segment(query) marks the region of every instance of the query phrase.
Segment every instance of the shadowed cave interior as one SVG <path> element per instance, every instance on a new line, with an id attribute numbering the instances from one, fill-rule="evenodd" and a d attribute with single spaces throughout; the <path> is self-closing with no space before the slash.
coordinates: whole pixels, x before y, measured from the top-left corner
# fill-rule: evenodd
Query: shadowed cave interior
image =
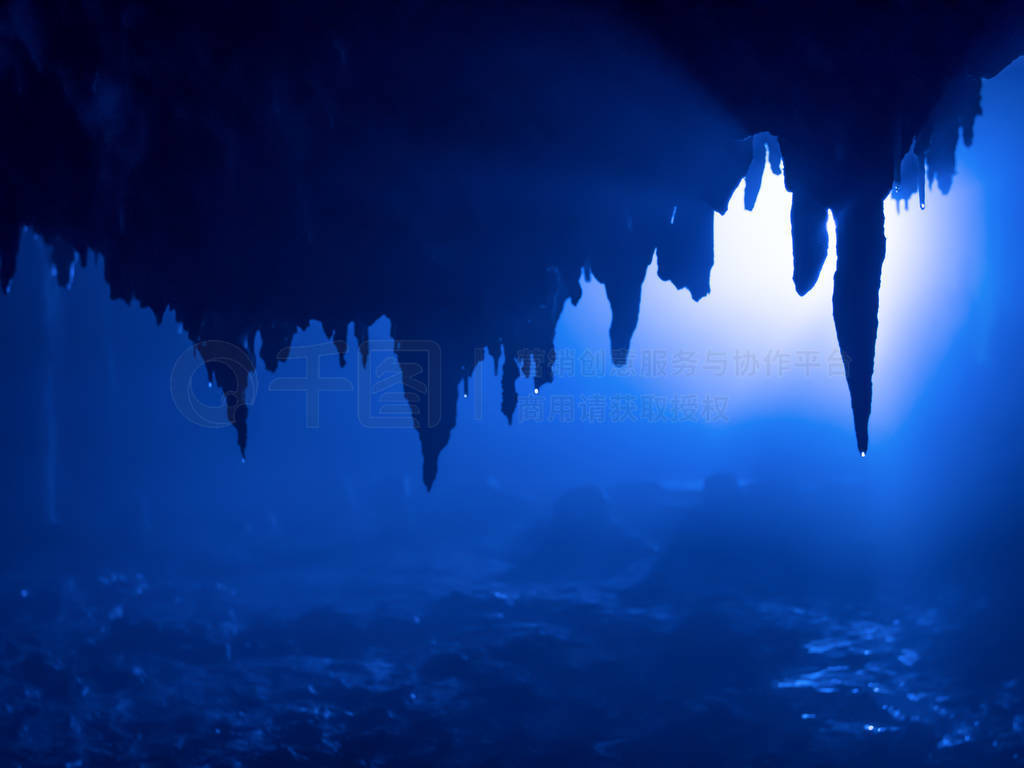
<path id="1" fill-rule="evenodd" d="M 635 3 L 496 4 L 485 12 L 465 4 L 319 5 L 296 12 L 282 5 L 240 15 L 215 6 L 197 20 L 187 5 L 159 9 L 120 3 L 66 4 L 52 13 L 24 1 L 6 4 L 1 87 L 12 118 L 4 121 L 0 282 L 10 287 L 22 228 L 30 228 L 48 242 L 60 284 L 68 282 L 72 264 L 101 258 L 112 299 L 136 300 L 161 318 L 171 310 L 206 361 L 210 379 L 222 390 L 243 457 L 248 439 L 245 388 L 257 353 L 272 372 L 297 330 L 318 319 L 344 356 L 346 330 L 353 324 L 360 345 L 376 318 L 388 316 L 423 452 L 423 481 L 430 487 L 454 424 L 459 385 L 488 350 L 503 361 L 503 412 L 513 420 L 516 377 L 527 375 L 538 389 L 552 379 L 554 330 L 565 300 L 578 301 L 583 273 L 604 282 L 613 311 L 609 340 L 616 364 L 623 364 L 637 319 L 642 279 L 656 249 L 659 275 L 698 300 L 708 293 L 714 254 L 712 222 L 745 177 L 747 208 L 754 207 L 766 153 L 792 193 L 793 281 L 800 295 L 814 286 L 826 257 L 828 211 L 835 218 L 838 255 L 832 312 L 850 391 L 857 450 L 867 452 L 880 276 L 885 250 L 881 201 L 888 195 L 921 200 L 932 180 L 948 192 L 958 139 L 970 144 L 983 81 L 1021 53 L 1021 14 L 1014 3 L 710 4 L 682 8 L 654 1 Z"/>
<path id="2" fill-rule="evenodd" d="M 0 278 L 0 329 L 9 373 L 0 382 L 5 419 L 0 540 L 0 764 L 16 766 L 673 766 L 1015 766 L 1024 754 L 1024 656 L 1020 380 L 1019 170 L 1024 159 L 1024 13 L 1018 3 L 529 2 L 265 5 L 255 6 L 0 2 Z M 769 251 L 722 225 L 782 211 L 787 289 L 802 302 L 833 303 L 816 318 L 843 352 L 834 375 L 712 379 L 712 394 L 738 392 L 723 423 L 530 419 L 568 393 L 696 392 L 695 378 L 638 378 L 635 366 L 661 332 L 688 349 L 717 349 L 691 321 L 732 287 L 718 277 L 731 247 L 750 250 L 729 279 L 765 280 L 753 265 Z M 599 347 L 615 365 L 590 379 L 564 373 L 573 345 Z M 358 387 L 378 381 L 383 358 L 392 411 L 365 411 Z M 818 384 L 842 400 L 837 417 L 812 400 Z M 893 310 L 908 282 L 919 283 L 906 319 Z M 737 300 L 767 304 L 768 286 Z M 779 407 L 782 387 L 805 407 Z M 744 412 L 746 392 L 771 391 Z"/>

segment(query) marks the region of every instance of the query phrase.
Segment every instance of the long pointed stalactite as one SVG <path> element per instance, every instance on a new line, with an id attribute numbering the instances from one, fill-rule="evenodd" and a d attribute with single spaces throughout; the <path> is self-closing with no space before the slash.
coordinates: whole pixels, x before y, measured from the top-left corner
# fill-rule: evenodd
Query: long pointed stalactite
<path id="1" fill-rule="evenodd" d="M 868 421 L 871 409 L 873 368 L 878 325 L 878 312 L 882 265 L 885 253 L 884 221 L 881 201 L 869 196 L 854 200 L 836 213 L 837 261 L 833 292 L 833 316 L 850 392 L 858 450 L 863 454 L 868 450 Z"/>
<path id="2" fill-rule="evenodd" d="M 270 371 L 286 358 L 295 331 L 319 320 L 343 363 L 351 326 L 365 366 L 372 351 L 367 328 L 382 315 L 390 319 L 406 399 L 423 448 L 423 481 L 430 487 L 454 425 L 460 390 L 489 349 L 502 382 L 501 410 L 511 424 L 517 404 L 516 380 L 527 375 L 536 389 L 553 380 L 555 327 L 565 301 L 579 301 L 584 274 L 604 282 L 614 315 L 608 335 L 614 364 L 623 365 L 640 310 L 642 281 L 656 254 L 659 276 L 698 300 L 710 291 L 714 221 L 745 178 L 744 207 L 754 208 L 766 161 L 792 191 L 793 287 L 802 296 L 818 282 L 828 250 L 828 212 L 835 218 L 838 259 L 833 292 L 834 322 L 849 385 L 858 450 L 867 451 L 880 279 L 885 246 L 882 204 L 888 193 L 904 204 L 935 182 L 944 193 L 953 181 L 956 143 L 971 141 L 985 77 L 992 77 L 1024 50 L 1024 9 L 1018 2 L 868 4 L 595 2 L 320 4 L 299 9 L 280 3 L 242 11 L 179 4 L 158 12 L 147 5 L 109 0 L 63 3 L 59 9 L 9 0 L 0 7 L 0 287 L 11 287 L 22 228 L 29 227 L 50 243 L 58 281 L 67 284 L 73 264 L 101 260 L 112 298 L 135 300 L 161 318 L 172 309 L 222 393 L 244 457 L 248 435 L 246 392 L 258 356 Z"/>

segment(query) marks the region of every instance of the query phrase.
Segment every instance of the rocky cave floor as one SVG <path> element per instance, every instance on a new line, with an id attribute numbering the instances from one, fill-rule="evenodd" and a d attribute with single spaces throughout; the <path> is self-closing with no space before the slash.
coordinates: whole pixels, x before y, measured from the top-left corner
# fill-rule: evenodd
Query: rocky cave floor
<path id="1" fill-rule="evenodd" d="M 962 619 L 949 604 L 864 608 L 838 598 L 768 599 L 722 584 L 649 600 L 651 556 L 640 555 L 613 575 L 538 576 L 529 556 L 519 566 L 497 559 L 389 562 L 364 549 L 362 556 L 302 557 L 245 568 L 228 558 L 218 567 L 181 563 L 177 569 L 154 563 L 152 571 L 80 568 L 61 576 L 41 567 L 6 576 L 0 592 L 5 629 L 0 649 L 0 764 L 15 766 L 676 766 L 1018 765 L 1024 757 L 1024 681 L 991 673 L 950 675 L 950 659 L 964 654 L 951 631 Z"/>

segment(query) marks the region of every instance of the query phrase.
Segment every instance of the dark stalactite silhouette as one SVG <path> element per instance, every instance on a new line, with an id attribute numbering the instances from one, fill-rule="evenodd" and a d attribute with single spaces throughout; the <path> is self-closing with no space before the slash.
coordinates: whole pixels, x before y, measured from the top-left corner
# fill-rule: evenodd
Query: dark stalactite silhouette
<path id="1" fill-rule="evenodd" d="M 863 454 L 868 448 L 868 420 L 871 408 L 872 379 L 878 323 L 878 307 L 882 265 L 885 253 L 884 221 L 881 201 L 869 197 L 855 200 L 836 212 L 837 259 L 833 292 L 833 315 L 851 397 L 858 450 Z"/>
<path id="2" fill-rule="evenodd" d="M 423 448 L 423 480 L 430 486 L 453 428 L 460 388 L 488 350 L 503 352 L 501 412 L 512 422 L 520 375 L 538 388 L 553 380 L 555 328 L 565 300 L 579 301 L 581 274 L 604 282 L 613 311 L 610 339 L 614 363 L 623 365 L 638 316 L 643 278 L 656 255 L 659 275 L 698 300 L 710 291 L 714 220 L 745 178 L 744 207 L 754 208 L 766 160 L 792 193 L 793 280 L 801 296 L 815 286 L 825 261 L 829 210 L 836 223 L 838 262 L 834 288 L 834 321 L 847 372 L 859 451 L 867 449 L 880 274 L 885 247 L 881 202 L 890 194 L 903 204 L 935 183 L 945 193 L 953 182 L 957 141 L 971 142 L 983 84 L 1024 50 L 1024 9 L 1017 2 L 771 3 L 561 2 L 319 4 L 295 8 L 278 3 L 246 11 L 183 4 L 159 8 L 113 0 L 62 3 L 59 9 L 10 0 L 0 3 L 0 209 L 0 286 L 11 286 L 21 228 L 29 227 L 50 243 L 58 281 L 67 285 L 74 265 L 100 254 L 112 298 L 137 301 L 161 319 L 170 308 L 205 360 L 210 380 L 223 391 L 243 456 L 248 438 L 245 390 L 257 354 L 270 371 L 287 358 L 293 334 L 318 319 L 344 365 L 347 328 L 353 327 L 364 367 L 370 354 L 369 325 L 384 315 L 390 319 L 406 399 Z"/>
<path id="3" fill-rule="evenodd" d="M 816 284 L 827 256 L 828 244 L 827 224 L 828 208 L 802 191 L 793 195 L 791 210 L 791 225 L 794 263 L 793 280 L 797 293 L 802 296 L 806 295 Z"/>

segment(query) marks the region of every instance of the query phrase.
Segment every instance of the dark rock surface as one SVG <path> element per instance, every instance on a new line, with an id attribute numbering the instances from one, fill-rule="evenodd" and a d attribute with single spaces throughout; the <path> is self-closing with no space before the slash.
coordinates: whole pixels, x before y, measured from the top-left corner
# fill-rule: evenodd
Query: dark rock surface
<path id="1" fill-rule="evenodd" d="M 760 489 L 733 487 L 712 481 L 698 506 L 678 511 L 678 524 L 657 559 L 631 546 L 631 537 L 606 524 L 596 539 L 587 530 L 595 521 L 565 510 L 594 493 L 585 489 L 559 502 L 558 531 L 580 543 L 574 567 L 536 572 L 536 558 L 511 536 L 491 568 L 463 567 L 452 543 L 409 542 L 361 559 L 344 552 L 324 569 L 281 534 L 274 560 L 260 547 L 228 560 L 222 555 L 200 565 L 149 555 L 146 573 L 97 564 L 71 569 L 42 544 L 33 563 L 0 575 L 5 634 L 0 649 L 0 760 L 4 765 L 373 766 L 795 766 L 1018 765 L 1024 744 L 1018 585 L 996 598 L 977 574 L 956 574 L 908 600 L 897 581 L 882 589 L 800 589 L 800 583 L 830 582 L 839 570 L 856 571 L 860 586 L 879 568 L 869 557 L 837 565 L 834 554 L 844 548 L 818 531 L 801 535 L 797 526 L 769 535 L 770 522 L 735 536 Z M 617 544 L 619 554 L 641 567 L 631 587 L 609 577 L 602 558 Z M 352 551 L 371 549 L 373 534 L 349 542 Z M 822 510 L 788 497 L 807 519 Z"/>

